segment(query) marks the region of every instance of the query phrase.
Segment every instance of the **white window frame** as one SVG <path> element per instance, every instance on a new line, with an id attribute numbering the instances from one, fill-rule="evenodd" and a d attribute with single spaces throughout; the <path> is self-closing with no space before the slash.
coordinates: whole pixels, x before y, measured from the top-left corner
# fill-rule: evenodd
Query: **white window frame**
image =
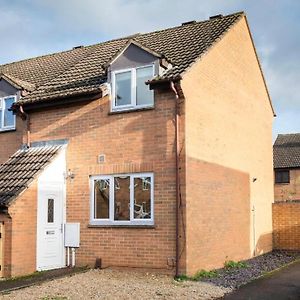
<path id="1" fill-rule="evenodd" d="M 101 225 L 120 226 L 125 225 L 130 226 L 147 225 L 149 226 L 154 225 L 154 173 L 128 173 L 126 174 L 100 175 L 90 176 L 90 225 Z M 143 177 L 151 177 L 151 185 L 150 189 L 151 199 L 151 218 L 147 219 L 134 219 L 134 178 L 140 178 Z M 114 213 L 115 209 L 114 206 L 115 202 L 114 195 L 114 177 L 130 177 L 130 220 L 114 220 Z M 109 192 L 109 218 L 105 219 L 96 219 L 95 216 L 94 186 L 95 180 L 102 180 L 110 179 Z"/>
<path id="2" fill-rule="evenodd" d="M 155 74 L 155 64 L 149 64 L 151 65 L 146 65 L 138 67 L 133 68 L 129 68 L 115 71 L 112 71 L 112 90 L 111 107 L 111 111 L 118 111 L 134 109 L 143 108 L 153 107 L 154 106 L 154 100 L 153 102 L 152 104 L 138 105 L 137 106 L 136 87 L 137 87 L 136 82 L 136 70 L 139 69 L 145 68 L 152 67 L 152 76 L 156 75 Z M 116 105 L 115 101 L 116 81 L 116 74 L 125 73 L 127 72 L 131 72 L 131 103 L 126 105 Z M 152 93 L 153 101 L 154 99 L 154 93 L 155 92 L 151 91 Z"/>
<path id="3" fill-rule="evenodd" d="M 14 130 L 16 127 L 16 117 L 17 116 L 13 115 L 14 123 L 12 126 L 4 126 L 4 118 L 5 112 L 6 106 L 5 108 L 6 102 L 5 104 L 5 99 L 14 98 L 14 104 L 16 101 L 16 96 L 14 95 L 9 95 L 11 96 L 0 97 L 0 111 L 1 117 L 0 128 L 0 132 L 3 131 Z"/>

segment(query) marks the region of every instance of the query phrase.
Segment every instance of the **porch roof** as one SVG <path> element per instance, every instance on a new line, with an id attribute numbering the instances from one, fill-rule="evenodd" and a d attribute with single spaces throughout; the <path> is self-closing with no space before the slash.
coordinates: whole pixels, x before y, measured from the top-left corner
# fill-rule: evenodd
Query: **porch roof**
<path id="1" fill-rule="evenodd" d="M 32 147 L 28 149 L 20 149 L 9 158 L 5 163 L 0 165 L 0 207 L 7 207 L 10 203 L 15 198 L 22 193 L 37 176 L 52 160 L 58 153 L 61 146 L 46 146 L 42 147 Z"/>

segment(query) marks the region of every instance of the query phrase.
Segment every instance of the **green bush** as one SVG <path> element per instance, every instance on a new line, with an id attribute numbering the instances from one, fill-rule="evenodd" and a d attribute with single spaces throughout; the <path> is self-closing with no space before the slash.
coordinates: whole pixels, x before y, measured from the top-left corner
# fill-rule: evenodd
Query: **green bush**
<path id="1" fill-rule="evenodd" d="M 216 270 L 207 271 L 205 270 L 201 270 L 199 271 L 193 276 L 193 280 L 197 280 L 205 278 L 213 278 L 218 276 L 218 274 Z"/>
<path id="2" fill-rule="evenodd" d="M 206 278 L 213 278 L 218 276 L 218 274 L 216 270 L 207 271 L 205 270 L 199 270 L 194 276 L 180 275 L 179 276 L 175 278 L 175 280 L 180 281 L 184 281 L 188 280 L 197 281 Z"/>
<path id="3" fill-rule="evenodd" d="M 225 269 L 234 269 L 239 268 L 237 269 L 242 268 L 246 268 L 247 266 L 248 265 L 244 262 L 240 262 L 242 261 L 237 262 L 230 260 L 229 261 L 225 261 L 224 265 Z"/>
<path id="4" fill-rule="evenodd" d="M 182 274 L 183 275 L 178 275 L 175 279 L 175 280 L 180 281 L 192 280 L 191 279 L 189 276 Z"/>

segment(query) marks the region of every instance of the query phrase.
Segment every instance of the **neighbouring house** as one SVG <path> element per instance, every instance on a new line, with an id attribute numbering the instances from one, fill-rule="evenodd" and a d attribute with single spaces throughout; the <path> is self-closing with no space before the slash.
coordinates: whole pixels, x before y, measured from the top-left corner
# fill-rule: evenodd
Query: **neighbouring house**
<path id="1" fill-rule="evenodd" d="M 274 198 L 275 202 L 273 205 L 273 228 L 274 232 L 273 243 L 275 249 L 294 250 L 300 250 L 300 169 L 300 133 L 296 133 L 292 134 L 279 134 L 277 137 L 273 147 L 274 165 Z"/>
<path id="2" fill-rule="evenodd" d="M 296 133 L 294 134 L 280 134 L 278 135 L 273 147 L 274 163 L 274 179 L 275 177 L 274 194 L 275 202 L 279 201 L 283 201 L 300 200 L 300 133 Z"/>
<path id="3" fill-rule="evenodd" d="M 80 245 L 76 252 L 76 264 L 167 269 L 171 272 L 193 274 L 200 269 L 210 269 L 223 266 L 226 260 L 239 260 L 270 251 L 272 247 L 272 203 L 274 199 L 272 157 L 272 124 L 274 113 L 245 14 L 240 12 L 226 16 L 218 15 L 201 22 L 192 21 L 173 28 L 117 39 L 86 47 L 76 47 L 72 50 L 29 59 L 0 66 L 0 163 L 0 215 L 2 235 L 1 266 L 2 276 L 15 276 L 35 271 L 64 267 L 66 263 L 66 223 L 80 223 Z"/>

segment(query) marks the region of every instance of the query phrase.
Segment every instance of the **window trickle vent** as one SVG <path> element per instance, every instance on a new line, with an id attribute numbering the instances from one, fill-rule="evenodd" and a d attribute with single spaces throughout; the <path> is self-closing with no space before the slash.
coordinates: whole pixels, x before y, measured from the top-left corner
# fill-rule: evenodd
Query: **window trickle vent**
<path id="1" fill-rule="evenodd" d="M 105 155 L 104 154 L 100 154 L 98 157 L 98 163 L 105 163 Z"/>

